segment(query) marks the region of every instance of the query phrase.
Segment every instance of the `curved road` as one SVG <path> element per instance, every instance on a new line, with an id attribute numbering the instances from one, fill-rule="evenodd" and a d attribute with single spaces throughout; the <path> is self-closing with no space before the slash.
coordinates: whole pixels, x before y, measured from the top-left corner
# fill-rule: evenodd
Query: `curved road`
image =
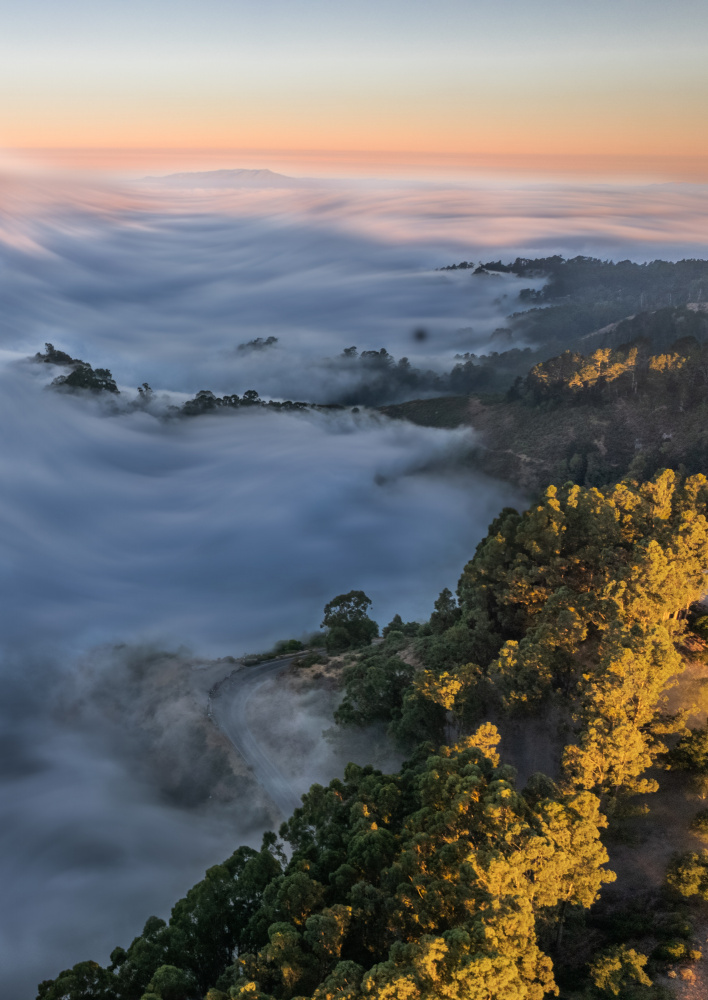
<path id="1" fill-rule="evenodd" d="M 255 667 L 243 668 L 235 672 L 214 688 L 210 696 L 210 715 L 251 769 L 256 779 L 276 806 L 284 818 L 288 818 L 301 803 L 300 797 L 292 788 L 290 782 L 279 770 L 261 746 L 250 724 L 249 703 L 261 687 L 289 667 L 294 657 L 267 662 Z"/>

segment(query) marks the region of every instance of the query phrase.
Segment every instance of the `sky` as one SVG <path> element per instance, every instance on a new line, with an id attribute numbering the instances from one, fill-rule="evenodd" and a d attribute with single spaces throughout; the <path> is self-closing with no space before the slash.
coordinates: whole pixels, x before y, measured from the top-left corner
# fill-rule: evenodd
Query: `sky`
<path id="1" fill-rule="evenodd" d="M 135 169 L 148 165 L 289 167 L 303 173 L 345 173 L 509 171 L 628 175 L 702 181 L 708 165 L 708 135 L 702 126 L 708 73 L 705 49 L 708 8 L 701 0 L 597 0 L 593 3 L 442 0 L 435 5 L 417 0 L 364 0 L 352 6 L 316 0 L 265 0 L 257 5 L 243 0 L 105 0 L 101 5 L 87 0 L 4 2 L 0 3 L 0 133 L 4 150 L 71 166 Z"/>

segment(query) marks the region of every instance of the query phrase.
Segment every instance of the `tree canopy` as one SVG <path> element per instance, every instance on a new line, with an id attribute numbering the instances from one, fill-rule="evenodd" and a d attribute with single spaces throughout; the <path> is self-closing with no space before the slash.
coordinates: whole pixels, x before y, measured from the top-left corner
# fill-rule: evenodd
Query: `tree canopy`
<path id="1" fill-rule="evenodd" d="M 370 618 L 367 613 L 372 604 L 370 599 L 362 590 L 352 590 L 345 594 L 338 595 L 325 605 L 321 627 L 328 629 L 325 641 L 328 652 L 335 653 L 357 646 L 368 645 L 379 633 L 378 624 Z"/>
<path id="2" fill-rule="evenodd" d="M 209 1000 L 290 1000 L 294 997 L 376 997 L 507 997 L 517 1000 L 539 1000 L 554 988 L 552 962 L 538 942 L 539 921 L 559 918 L 570 907 L 590 907 L 604 883 L 613 879 L 600 838 L 601 817 L 598 798 L 587 792 L 563 794 L 549 782 L 517 791 L 512 770 L 499 763 L 495 728 L 486 725 L 459 744 L 421 755 L 396 775 L 349 765 L 343 779 L 313 787 L 280 832 L 292 852 L 288 861 L 271 834 L 259 852 L 243 847 L 221 866 L 217 866 L 174 907 L 168 924 L 154 917 L 127 950 L 116 949 L 108 970 L 87 962 L 40 986 L 40 1000 L 84 1000 L 96 996 L 135 1000 L 191 1000 L 208 992 Z"/>

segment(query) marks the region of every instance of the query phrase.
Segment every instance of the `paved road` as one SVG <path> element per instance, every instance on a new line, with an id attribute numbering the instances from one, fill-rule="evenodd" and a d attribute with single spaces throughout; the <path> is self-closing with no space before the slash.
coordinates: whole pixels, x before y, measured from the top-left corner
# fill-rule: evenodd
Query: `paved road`
<path id="1" fill-rule="evenodd" d="M 211 716 L 251 769 L 256 779 L 276 806 L 284 818 L 288 818 L 301 803 L 299 795 L 294 791 L 289 781 L 280 771 L 259 743 L 257 731 L 251 728 L 249 703 L 261 687 L 290 666 L 292 658 L 269 661 L 257 666 L 244 668 L 237 671 L 218 686 L 211 696 Z"/>

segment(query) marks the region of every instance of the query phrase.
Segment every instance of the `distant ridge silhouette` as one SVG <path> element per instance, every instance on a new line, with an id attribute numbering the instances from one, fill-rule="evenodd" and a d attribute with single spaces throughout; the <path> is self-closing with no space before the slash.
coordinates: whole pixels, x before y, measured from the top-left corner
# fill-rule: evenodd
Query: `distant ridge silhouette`
<path id="1" fill-rule="evenodd" d="M 289 177 L 266 169 L 254 169 L 236 168 L 197 172 L 183 172 L 160 176 L 152 176 L 141 178 L 143 182 L 171 188 L 210 188 L 215 189 L 249 187 L 276 188 L 310 187 L 315 182 L 309 179 Z"/>

